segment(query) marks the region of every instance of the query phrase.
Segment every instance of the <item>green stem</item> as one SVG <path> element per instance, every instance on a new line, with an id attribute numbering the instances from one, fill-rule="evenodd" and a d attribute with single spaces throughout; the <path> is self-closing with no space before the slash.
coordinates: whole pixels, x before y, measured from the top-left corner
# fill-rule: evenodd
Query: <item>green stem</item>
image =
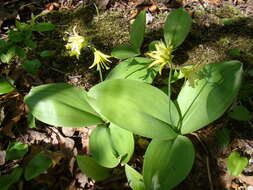
<path id="1" fill-rule="evenodd" d="M 99 71 L 100 81 L 103 82 L 103 77 L 102 72 L 100 67 Z"/>

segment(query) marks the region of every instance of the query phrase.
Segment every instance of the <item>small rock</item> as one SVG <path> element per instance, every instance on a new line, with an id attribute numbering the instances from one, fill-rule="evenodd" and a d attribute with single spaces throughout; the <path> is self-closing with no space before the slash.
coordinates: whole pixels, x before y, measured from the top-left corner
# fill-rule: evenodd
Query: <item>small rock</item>
<path id="1" fill-rule="evenodd" d="M 62 129 L 62 133 L 67 137 L 72 137 L 74 135 L 75 131 L 75 129 L 73 128 L 69 128 L 63 127 Z"/>

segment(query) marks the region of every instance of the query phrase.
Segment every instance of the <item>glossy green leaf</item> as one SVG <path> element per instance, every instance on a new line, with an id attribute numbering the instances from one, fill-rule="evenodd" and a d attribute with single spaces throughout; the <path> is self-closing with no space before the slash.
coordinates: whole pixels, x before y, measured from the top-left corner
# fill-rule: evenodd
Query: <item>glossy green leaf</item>
<path id="1" fill-rule="evenodd" d="M 25 102 L 28 106 L 31 113 L 39 120 L 51 125 L 67 127 L 81 127 L 95 125 L 103 122 L 100 118 L 98 114 L 91 108 L 87 101 L 86 91 L 78 87 L 75 87 L 68 84 L 62 83 L 56 83 L 54 84 L 47 84 L 32 88 L 29 94 L 25 98 Z"/>
<path id="2" fill-rule="evenodd" d="M 252 117 L 252 115 L 247 108 L 242 105 L 237 105 L 239 106 L 234 107 L 232 111 L 231 112 L 230 111 L 228 115 L 232 118 L 240 121 L 249 121 Z"/>
<path id="3" fill-rule="evenodd" d="M 142 44 L 144 37 L 145 32 L 146 18 L 146 12 L 142 10 L 136 18 L 134 22 L 131 27 L 130 38 L 132 46 L 132 47 L 138 51 L 139 51 L 140 48 Z"/>
<path id="4" fill-rule="evenodd" d="M 128 45 L 122 45 L 117 47 L 116 47 L 112 50 L 111 55 L 116 58 L 121 59 L 125 59 L 137 56 L 140 54 L 139 51 L 138 51 L 132 47 Z"/>
<path id="5" fill-rule="evenodd" d="M 28 145 L 26 144 L 24 144 L 20 142 L 11 142 L 8 146 L 6 153 L 6 160 L 14 160 L 22 158 L 28 151 Z"/>
<path id="6" fill-rule="evenodd" d="M 43 153 L 41 152 L 37 154 L 36 154 L 27 164 L 25 168 L 24 175 L 25 179 L 28 181 L 38 176 L 47 170 L 52 164 L 52 160 L 47 156 Z"/>
<path id="7" fill-rule="evenodd" d="M 22 65 L 25 71 L 29 72 L 33 74 L 38 74 L 38 71 L 41 65 L 41 62 L 37 59 L 33 59 L 35 60 L 24 60 L 26 61 L 22 62 Z"/>
<path id="8" fill-rule="evenodd" d="M 158 67 L 152 68 L 148 68 L 149 64 L 153 61 L 152 60 L 145 58 L 139 57 L 135 57 L 137 58 L 130 58 L 124 61 L 119 63 L 108 75 L 106 79 L 131 79 L 141 81 L 148 83 L 152 83 L 159 69 Z"/>
<path id="9" fill-rule="evenodd" d="M 93 130 L 91 135 L 90 138 L 90 150 L 93 156 L 98 163 L 102 166 L 110 168 L 116 167 L 120 162 L 123 163 L 127 163 L 130 159 L 133 153 L 134 149 L 134 139 L 132 133 L 116 126 L 116 125 L 112 124 L 111 123 L 109 127 L 99 126 L 95 129 Z"/>
<path id="10" fill-rule="evenodd" d="M 229 156 L 227 160 L 227 168 L 230 175 L 235 176 L 239 176 L 241 174 L 248 164 L 248 158 L 244 157 L 241 157 L 240 153 L 236 152 L 232 152 Z"/>
<path id="11" fill-rule="evenodd" d="M 125 171 L 129 186 L 130 186 L 132 190 L 145 190 L 145 184 L 144 186 L 143 176 L 137 171 L 128 165 L 126 163 L 125 167 Z"/>
<path id="12" fill-rule="evenodd" d="M 100 181 L 105 179 L 110 176 L 110 172 L 111 170 L 107 168 L 101 166 L 96 162 L 94 158 L 88 156 L 78 155 L 76 156 L 77 160 L 78 166 L 83 173 L 87 176 L 91 178 L 96 181 Z"/>
<path id="13" fill-rule="evenodd" d="M 116 151 L 117 156 L 121 158 L 121 163 L 125 164 L 126 163 L 130 160 L 134 151 L 134 138 L 132 133 L 113 124 L 110 124 L 109 129 L 110 137 L 113 149 Z"/>
<path id="14" fill-rule="evenodd" d="M 11 185 L 19 181 L 20 178 L 22 174 L 23 169 L 21 168 L 16 168 L 12 170 L 11 174 L 7 175 L 0 176 L 0 190 L 8 190 Z"/>
<path id="15" fill-rule="evenodd" d="M 50 31 L 55 29 L 54 25 L 49 23 L 40 23 L 33 25 L 31 28 L 32 31 L 36 31 L 41 32 Z"/>
<path id="16" fill-rule="evenodd" d="M 192 20 L 190 16 L 188 14 L 183 8 L 179 8 L 179 9 L 172 11 L 167 17 L 164 28 L 164 38 L 167 45 L 173 45 L 173 48 L 176 48 L 181 45 L 187 36 L 191 28 Z"/>
<path id="17" fill-rule="evenodd" d="M 109 129 L 108 127 L 100 126 L 96 126 L 98 127 L 93 130 L 89 139 L 89 145 L 90 151 L 92 155 L 98 164 L 104 167 L 111 168 L 116 167 L 120 162 L 120 158 L 117 154 L 112 145 L 110 135 Z"/>
<path id="18" fill-rule="evenodd" d="M 177 99 L 178 104 L 180 108 L 183 118 L 182 126 L 181 130 L 182 134 L 190 133 L 199 129 L 205 126 L 220 117 L 226 110 L 230 106 L 238 92 L 240 87 L 242 74 L 242 64 L 237 61 L 230 61 L 226 62 L 209 64 L 204 67 L 201 72 L 202 79 L 197 81 L 195 86 L 193 89 L 187 82 L 181 90 Z"/>
<path id="19" fill-rule="evenodd" d="M 9 81 L 4 78 L 0 78 L 0 95 L 1 95 L 12 92 L 15 88 L 9 83 Z"/>
<path id="20" fill-rule="evenodd" d="M 154 40 L 156 41 L 152 41 L 148 46 L 148 50 L 151 51 L 156 51 L 156 49 L 155 45 L 161 42 L 162 41 Z"/>
<path id="21" fill-rule="evenodd" d="M 122 79 L 114 79 L 105 81 L 91 88 L 88 93 L 89 101 L 94 109 L 108 120 L 116 125 L 139 135 L 152 138 L 171 139 L 175 138 L 178 134 L 171 128 L 178 120 L 179 116 L 173 102 L 169 100 L 168 96 L 158 89 L 152 86 L 139 81 Z"/>
<path id="22" fill-rule="evenodd" d="M 163 141 L 164 140 L 155 140 L 157 139 L 152 140 L 145 154 L 144 159 L 143 173 L 145 186 L 146 186 L 146 190 L 167 190 L 171 189 L 183 181 L 189 173 L 191 169 L 194 162 L 195 153 L 193 145 L 191 141 L 187 137 L 183 136 L 178 136 L 176 139 Z"/>

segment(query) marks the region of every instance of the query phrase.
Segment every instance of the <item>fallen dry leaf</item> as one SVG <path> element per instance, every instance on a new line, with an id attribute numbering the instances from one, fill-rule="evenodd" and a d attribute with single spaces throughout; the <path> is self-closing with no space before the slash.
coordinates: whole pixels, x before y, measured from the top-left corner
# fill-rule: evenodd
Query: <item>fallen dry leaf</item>
<path id="1" fill-rule="evenodd" d="M 0 166 L 5 164 L 6 151 L 0 151 Z"/>
<path id="2" fill-rule="evenodd" d="M 246 176 L 242 174 L 240 175 L 239 175 L 238 179 L 239 179 L 249 185 L 253 186 L 253 176 Z"/>

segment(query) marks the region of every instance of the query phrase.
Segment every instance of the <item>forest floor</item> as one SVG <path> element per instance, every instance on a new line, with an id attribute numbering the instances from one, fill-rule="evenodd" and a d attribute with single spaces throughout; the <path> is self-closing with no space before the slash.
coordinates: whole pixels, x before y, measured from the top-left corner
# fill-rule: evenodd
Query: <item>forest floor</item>
<path id="1" fill-rule="evenodd" d="M 140 10 L 146 9 L 148 21 L 143 47 L 145 51 L 149 42 L 161 39 L 163 35 L 163 25 L 167 15 L 176 8 L 183 7 L 192 17 L 194 22 L 190 34 L 181 46 L 174 53 L 175 57 L 173 61 L 178 64 L 192 64 L 218 62 L 235 59 L 240 60 L 243 64 L 245 74 L 242 87 L 239 96 L 230 109 L 221 118 L 204 128 L 188 136 L 193 140 L 196 151 L 196 157 L 194 165 L 188 177 L 174 189 L 179 190 L 204 190 L 208 189 L 215 190 L 229 189 L 238 190 L 253 190 L 253 76 L 252 72 L 253 66 L 253 0 L 174 0 L 155 1 L 135 0 L 120 0 L 116 1 L 100 0 L 95 1 L 73 0 L 52 1 L 46 0 L 8 0 L 0 3 L 0 39 L 6 39 L 8 30 L 15 27 L 15 18 L 27 23 L 31 18 L 31 13 L 36 15 L 44 11 L 48 13 L 38 20 L 53 23 L 57 27 L 54 31 L 39 33 L 34 36 L 38 43 L 37 48 L 29 52 L 29 57 L 36 57 L 36 51 L 49 50 L 54 51 L 54 56 L 41 60 L 42 64 L 37 75 L 29 73 L 23 70 L 19 59 L 13 59 L 10 64 L 4 64 L 0 62 L 0 75 L 13 80 L 17 90 L 9 94 L 0 96 L 0 175 L 8 174 L 14 167 L 24 166 L 32 156 L 41 151 L 48 152 L 54 164 L 47 172 L 30 181 L 21 180 L 13 186 L 13 189 L 26 190 L 74 190 L 83 189 L 96 190 L 103 189 L 118 190 L 129 189 L 123 169 L 119 166 L 110 178 L 101 182 L 96 182 L 86 177 L 77 166 L 75 155 L 80 154 L 89 154 L 88 143 L 90 133 L 94 126 L 83 128 L 63 128 L 55 126 L 49 126 L 41 122 L 37 122 L 36 128 L 29 128 L 27 120 L 27 108 L 22 98 L 28 93 L 32 86 L 55 82 L 65 82 L 88 89 L 100 81 L 98 72 L 89 68 L 93 61 L 92 51 L 83 50 L 79 60 L 66 54 L 64 37 L 73 32 L 74 26 L 79 34 L 88 38 L 93 46 L 108 54 L 116 46 L 129 41 L 130 24 Z M 228 157 L 233 150 L 250 159 L 248 164 L 240 177 L 232 177 L 228 174 L 226 163 Z M 5 161 L 5 152 L 9 143 L 18 141 L 29 145 L 29 151 L 22 160 Z M 229 117 L 229 113 L 235 105 L 242 105 L 249 110 L 252 119 L 245 121 L 239 121 Z M 146 145 L 136 144 L 135 152 L 130 164 L 141 172 Z M 217 137 L 217 131 L 223 131 L 224 127 L 229 132 L 227 137 Z M 161 75 L 157 77 L 154 83 L 157 86 L 163 86 Z M 240 55 L 236 56 L 230 50 L 239 50 Z M 115 58 L 113 65 L 118 63 Z M 142 140 L 148 143 L 148 139 Z M 174 86 L 176 92 L 178 87 Z"/>

